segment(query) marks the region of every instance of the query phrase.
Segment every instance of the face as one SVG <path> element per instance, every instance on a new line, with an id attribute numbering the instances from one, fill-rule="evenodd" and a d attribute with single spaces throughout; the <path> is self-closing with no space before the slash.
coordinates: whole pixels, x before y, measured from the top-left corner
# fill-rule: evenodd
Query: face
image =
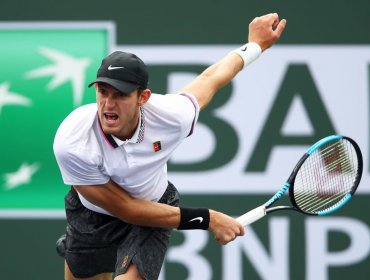
<path id="1" fill-rule="evenodd" d="M 151 93 L 149 89 L 141 90 L 140 91 L 136 90 L 130 93 L 122 93 L 110 85 L 101 83 L 95 83 L 96 92 L 96 96 L 98 108 L 98 114 L 103 131 L 107 134 L 111 134 L 124 141 L 131 138 L 135 131 L 138 124 L 140 111 L 139 107 L 146 103 L 149 98 Z"/>

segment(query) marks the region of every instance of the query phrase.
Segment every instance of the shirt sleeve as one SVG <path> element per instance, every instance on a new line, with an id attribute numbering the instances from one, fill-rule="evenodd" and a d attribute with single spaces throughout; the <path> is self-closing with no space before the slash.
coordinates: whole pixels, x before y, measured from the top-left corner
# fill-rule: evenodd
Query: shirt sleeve
<path id="1" fill-rule="evenodd" d="M 95 185 L 104 184 L 108 182 L 109 178 L 102 170 L 102 159 L 96 154 L 80 149 L 69 149 L 67 145 L 62 144 L 64 143 L 54 144 L 54 150 L 55 156 L 61 172 L 64 183 L 68 185 Z"/>
<path id="2" fill-rule="evenodd" d="M 198 103 L 195 98 L 190 94 L 186 93 L 182 93 L 179 95 L 186 97 L 191 105 L 190 106 L 190 112 L 192 111 L 194 112 L 189 114 L 190 118 L 190 119 L 188 122 L 188 128 L 189 134 L 188 132 L 187 137 L 193 134 L 194 128 L 199 116 L 199 114 L 200 108 Z"/>

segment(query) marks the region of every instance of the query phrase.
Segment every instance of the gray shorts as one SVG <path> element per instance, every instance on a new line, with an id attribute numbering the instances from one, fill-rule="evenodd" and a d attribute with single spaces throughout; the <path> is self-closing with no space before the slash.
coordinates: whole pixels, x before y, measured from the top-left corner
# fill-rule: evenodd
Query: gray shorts
<path id="1" fill-rule="evenodd" d="M 128 224 L 114 217 L 98 213 L 85 208 L 81 203 L 75 190 L 72 187 L 65 198 L 67 222 L 66 234 L 59 239 L 57 243 L 57 250 L 60 255 L 64 257 L 73 275 L 78 278 L 84 278 L 91 277 L 98 274 L 108 272 L 113 272 L 117 275 L 124 274 L 131 263 L 135 264 L 141 276 L 147 280 L 158 279 L 166 251 L 168 247 L 171 230 L 169 229 L 145 227 Z M 177 190 L 170 182 L 166 191 L 159 202 L 175 206 L 179 205 L 179 195 Z"/>

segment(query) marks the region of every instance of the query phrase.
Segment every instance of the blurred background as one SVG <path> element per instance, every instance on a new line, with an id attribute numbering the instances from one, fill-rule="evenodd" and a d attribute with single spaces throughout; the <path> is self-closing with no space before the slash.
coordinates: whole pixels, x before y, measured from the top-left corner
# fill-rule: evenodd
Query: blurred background
<path id="1" fill-rule="evenodd" d="M 275 279 L 368 279 L 370 255 L 369 154 L 370 34 L 369 1 L 261 1 L 190 0 L 183 2 L 167 1 L 105 1 L 3 0 L 0 15 L 0 261 L 1 280 L 32 279 L 63 279 L 63 260 L 56 255 L 55 242 L 65 229 L 64 205 L 63 198 L 69 187 L 63 184 L 52 150 L 53 138 L 60 123 L 74 108 L 95 101 L 94 91 L 86 86 L 94 79 L 102 58 L 114 50 L 133 51 L 146 62 L 150 70 L 150 87 L 154 93 L 175 93 L 203 70 L 232 50 L 246 42 L 249 22 L 255 17 L 275 11 L 289 22 L 280 40 L 218 94 L 211 105 L 201 113 L 195 134 L 184 142 L 168 164 L 170 178 L 182 194 L 182 205 L 208 207 L 236 216 L 263 203 L 284 183 L 296 162 L 309 146 L 326 135 L 341 134 L 353 137 L 361 147 L 364 158 L 364 175 L 357 194 L 347 206 L 332 215 L 324 218 L 305 217 L 296 213 L 276 213 L 247 228 L 246 236 L 226 246 L 219 246 L 208 232 L 200 231 L 174 232 L 160 279 L 199 279 L 204 280 Z"/>

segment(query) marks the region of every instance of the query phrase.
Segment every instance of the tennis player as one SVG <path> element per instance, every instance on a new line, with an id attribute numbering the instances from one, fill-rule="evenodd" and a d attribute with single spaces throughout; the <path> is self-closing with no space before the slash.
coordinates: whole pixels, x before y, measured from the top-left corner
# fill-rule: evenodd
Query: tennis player
<path id="1" fill-rule="evenodd" d="M 57 252 L 65 258 L 65 279 L 112 279 L 113 273 L 116 280 L 129 279 L 157 279 L 164 259 L 172 229 L 186 230 L 199 229 L 208 230 L 213 233 L 216 241 L 225 244 L 244 234 L 243 226 L 234 219 L 229 216 L 211 209 L 179 207 L 179 195 L 174 185 L 168 181 L 166 163 L 174 151 L 183 140 L 192 134 L 200 110 L 206 106 L 218 90 L 228 83 L 245 67 L 259 57 L 261 53 L 276 42 L 285 28 L 286 20 L 280 20 L 275 12 L 254 19 L 249 26 L 248 43 L 228 54 L 222 59 L 207 69 L 177 94 L 160 95 L 152 93 L 148 87 L 148 71 L 143 61 L 134 54 L 117 51 L 106 57 L 98 70 L 96 80 L 91 83 L 96 92 L 96 103 L 85 105 L 73 111 L 61 124 L 56 134 L 54 142 L 54 152 L 65 184 L 72 186 L 65 198 L 67 222 L 66 233 L 57 242 Z"/>

